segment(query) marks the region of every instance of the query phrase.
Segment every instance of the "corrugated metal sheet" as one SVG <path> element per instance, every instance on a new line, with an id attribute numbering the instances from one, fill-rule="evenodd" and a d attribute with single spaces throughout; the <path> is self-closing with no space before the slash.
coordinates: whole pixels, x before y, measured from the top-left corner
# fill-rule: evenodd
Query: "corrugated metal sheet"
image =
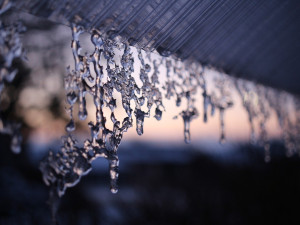
<path id="1" fill-rule="evenodd" d="M 174 53 L 181 58 L 191 58 L 205 64 L 211 65 L 231 75 L 257 81 L 263 84 L 286 90 L 300 95 L 300 78 L 299 74 L 300 68 L 300 0 L 270 0 L 266 1 L 258 0 L 146 0 L 84 0 L 80 1 L 74 0 L 15 0 L 16 7 L 27 12 L 62 23 L 67 24 L 71 21 L 77 21 L 88 29 L 95 28 L 110 34 L 120 34 L 123 38 L 128 39 L 131 43 L 147 49 L 156 49 L 162 54 Z"/>

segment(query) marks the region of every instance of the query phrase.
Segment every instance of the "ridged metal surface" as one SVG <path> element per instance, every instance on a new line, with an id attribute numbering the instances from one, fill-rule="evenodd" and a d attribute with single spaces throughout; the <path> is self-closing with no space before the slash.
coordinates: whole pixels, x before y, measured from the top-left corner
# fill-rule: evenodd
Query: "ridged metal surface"
<path id="1" fill-rule="evenodd" d="M 264 84 L 289 91 L 300 95 L 300 78 L 299 74 L 300 68 L 299 64 L 300 56 L 300 0 L 250 0 L 246 1 L 238 0 L 119 0 L 84 0 L 80 1 L 74 0 L 58 0 L 54 1 L 44 0 L 16 0 L 16 7 L 32 14 L 50 19 L 57 22 L 67 24 L 71 21 L 77 21 L 87 29 L 96 28 L 104 32 L 120 34 L 124 39 L 129 39 L 131 43 L 147 49 L 156 49 L 163 54 L 174 53 L 181 58 L 191 58 L 205 64 L 211 65 L 231 75 L 257 81 Z"/>

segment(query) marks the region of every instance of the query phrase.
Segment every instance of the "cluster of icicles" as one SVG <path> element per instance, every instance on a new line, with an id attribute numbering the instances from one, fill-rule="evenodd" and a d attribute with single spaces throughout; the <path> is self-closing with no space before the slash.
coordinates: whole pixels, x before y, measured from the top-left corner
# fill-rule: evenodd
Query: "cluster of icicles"
<path id="1" fill-rule="evenodd" d="M 61 151 L 55 154 L 50 151 L 48 158 L 41 162 L 40 166 L 45 184 L 53 186 L 59 197 L 65 193 L 66 188 L 76 185 L 82 176 L 90 172 L 92 161 L 99 157 L 108 159 L 111 182 L 111 193 L 117 193 L 118 166 L 119 162 L 117 152 L 124 133 L 133 125 L 133 118 L 135 117 L 137 134 L 142 136 L 144 119 L 150 116 L 150 112 L 153 106 L 155 107 L 154 118 L 160 120 L 164 111 L 163 98 L 169 99 L 173 98 L 179 108 L 183 99 L 187 104 L 178 116 L 182 117 L 184 124 L 184 139 L 186 143 L 190 143 L 190 124 L 192 120 L 199 116 L 199 112 L 195 105 L 197 95 L 202 95 L 203 103 L 203 119 L 206 123 L 209 115 L 213 116 L 216 109 L 219 113 L 220 121 L 220 140 L 222 144 L 225 140 L 224 114 L 227 109 L 233 106 L 230 87 L 235 86 L 247 111 L 251 128 L 251 142 L 260 144 L 265 150 L 265 162 L 270 161 L 270 153 L 266 127 L 265 125 L 270 116 L 271 109 L 275 111 L 283 132 L 284 142 L 289 156 L 299 151 L 300 116 L 297 112 L 300 106 L 299 101 L 290 95 L 278 92 L 271 89 L 240 80 L 233 80 L 222 74 L 215 81 L 215 87 L 212 92 L 208 93 L 204 67 L 196 63 L 180 62 L 171 58 L 161 57 L 152 59 L 150 54 L 137 48 L 137 57 L 132 53 L 133 48 L 126 41 L 122 42 L 118 37 L 114 38 L 103 37 L 96 29 L 91 32 L 91 41 L 94 46 L 94 51 L 91 55 L 87 54 L 81 55 L 79 37 L 85 31 L 81 26 L 72 25 L 72 32 L 73 39 L 71 46 L 75 63 L 74 70 L 68 69 L 68 73 L 65 77 L 66 100 L 68 105 L 66 109 L 71 119 L 66 126 L 68 135 L 62 138 L 63 144 Z M 83 147 L 78 147 L 77 143 L 71 134 L 75 129 L 74 106 L 78 105 L 78 118 L 85 121 L 88 114 L 87 110 L 86 95 L 92 95 L 95 109 L 96 109 L 95 122 L 88 123 L 91 133 L 91 138 L 84 141 Z M 114 111 L 117 106 L 117 100 L 114 96 L 114 92 L 121 94 L 121 104 L 126 113 L 126 117 L 121 120 L 116 119 Z M 135 61 L 139 61 L 139 78 L 143 85 L 138 85 L 133 75 Z M 110 110 L 109 117 L 113 124 L 113 128 L 109 129 L 106 123 L 108 118 L 104 114 L 104 107 Z M 159 67 L 164 67 L 166 71 L 166 80 L 162 85 Z M 255 138 L 254 121 L 259 121 L 259 137 Z M 294 112 L 294 121 L 290 120 L 290 111 Z M 288 101 L 293 106 L 294 110 L 289 109 Z"/>
<path id="2" fill-rule="evenodd" d="M 8 1 L 4 1 L 0 6 L 0 100 L 3 92 L 7 84 L 11 83 L 14 79 L 18 71 L 12 64 L 15 59 L 20 58 L 24 58 L 25 54 L 23 50 L 20 35 L 22 33 L 25 31 L 25 27 L 19 22 L 9 25 L 4 24 L 1 19 L 1 16 L 12 6 Z M 11 136 L 11 150 L 15 153 L 20 153 L 21 147 L 22 137 L 20 133 L 20 124 L 18 123 L 9 121 L 2 117 L 1 108 L 0 111 L 0 134 L 6 134 Z"/>
<path id="3" fill-rule="evenodd" d="M 300 99 L 284 92 L 280 92 L 270 88 L 267 88 L 263 86 L 240 80 L 236 80 L 234 81 L 236 89 L 241 97 L 243 106 L 247 112 L 251 131 L 250 143 L 258 145 L 263 147 L 265 152 L 265 162 L 270 162 L 271 159 L 269 139 L 267 134 L 266 123 L 270 119 L 272 110 L 274 111 L 280 127 L 281 128 L 282 138 L 286 151 L 286 156 L 290 157 L 296 154 L 300 155 Z M 259 129 L 258 137 L 255 136 L 255 130 L 254 126 L 255 122 L 258 123 Z"/>
<path id="4" fill-rule="evenodd" d="M 92 31 L 91 40 L 94 46 L 94 52 L 90 55 L 80 55 L 79 35 L 84 32 L 82 27 L 73 25 L 72 30 L 73 41 L 71 45 L 75 63 L 74 71 L 68 68 L 68 73 L 65 78 L 66 95 L 68 106 L 66 110 L 70 117 L 70 121 L 66 126 L 67 136 L 63 137 L 63 148 L 56 154 L 50 152 L 48 158 L 40 164 L 40 168 L 43 173 L 43 179 L 47 185 L 55 186 L 58 195 L 62 197 L 67 187 L 73 186 L 80 180 L 81 176 L 87 174 L 91 169 L 91 162 L 100 156 L 108 159 L 111 182 L 111 192 L 116 194 L 117 190 L 118 167 L 119 163 L 117 152 L 124 133 L 133 125 L 133 117 L 135 117 L 137 134 L 142 136 L 144 119 L 150 116 L 150 111 L 154 105 L 155 113 L 154 117 L 158 120 L 162 119 L 162 114 L 165 110 L 162 101 L 163 95 L 159 87 L 159 66 L 165 66 L 167 79 L 163 87 L 167 99 L 175 97 L 177 106 L 181 105 L 182 98 L 186 98 L 187 106 L 180 114 L 184 122 L 184 138 L 186 143 L 190 143 L 190 122 L 200 114 L 194 105 L 198 87 L 202 88 L 204 111 L 204 120 L 207 121 L 207 112 L 210 106 L 211 114 L 214 114 L 215 108 L 219 108 L 222 128 L 221 141 L 225 141 L 224 126 L 224 110 L 233 105 L 228 91 L 225 90 L 224 79 L 219 81 L 220 94 L 207 95 L 206 82 L 204 78 L 204 68 L 192 63 L 184 69 L 184 64 L 174 65 L 172 60 L 162 57 L 158 60 L 151 60 L 151 55 L 147 53 L 147 60 L 151 62 L 153 69 L 145 60 L 145 52 L 137 49 L 140 66 L 139 76 L 142 86 L 138 86 L 133 76 L 135 59 L 128 43 L 102 37 L 98 31 Z M 74 106 L 78 104 L 78 119 L 85 120 L 87 116 L 86 94 L 92 95 L 96 112 L 96 122 L 88 122 L 91 132 L 91 138 L 86 140 L 83 147 L 77 147 L 76 142 L 71 134 L 75 129 L 75 124 L 73 112 Z M 126 113 L 126 117 L 121 121 L 116 118 L 114 111 L 117 105 L 113 94 L 114 90 L 121 94 L 122 106 Z M 110 130 L 106 125 L 106 118 L 103 110 L 105 106 L 110 109 L 110 118 L 114 127 Z M 115 51 L 123 52 L 118 63 Z M 131 107 L 131 101 L 134 101 L 134 108 Z M 141 109 L 146 103 L 146 110 Z M 104 66 L 107 70 L 104 76 Z M 105 66 L 100 63 L 105 62 Z M 171 69 L 173 72 L 171 77 Z"/>

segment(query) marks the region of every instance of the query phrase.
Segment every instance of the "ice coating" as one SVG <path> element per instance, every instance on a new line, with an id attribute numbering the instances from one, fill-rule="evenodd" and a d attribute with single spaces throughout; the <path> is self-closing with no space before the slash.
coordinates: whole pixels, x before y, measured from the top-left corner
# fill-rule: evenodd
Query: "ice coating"
<path id="1" fill-rule="evenodd" d="M 15 77 L 19 70 L 13 66 L 13 61 L 16 59 L 25 59 L 25 52 L 22 47 L 21 34 L 25 31 L 25 27 L 19 22 L 15 22 L 12 24 L 4 24 L 1 19 L 3 15 L 13 4 L 9 1 L 3 1 L 0 5 L 0 68 L 0 104 L 1 102 L 1 96 L 6 86 L 13 82 Z M 0 134 L 6 134 L 11 136 L 11 148 L 12 152 L 17 154 L 21 152 L 21 148 L 22 138 L 20 131 L 21 125 L 15 122 L 9 121 L 2 117 L 1 108 L 0 111 Z"/>

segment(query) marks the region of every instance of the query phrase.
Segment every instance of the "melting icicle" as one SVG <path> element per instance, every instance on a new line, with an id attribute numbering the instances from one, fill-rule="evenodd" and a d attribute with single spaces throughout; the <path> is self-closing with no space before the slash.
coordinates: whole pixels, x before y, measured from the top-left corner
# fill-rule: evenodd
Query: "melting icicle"
<path id="1" fill-rule="evenodd" d="M 66 126 L 66 130 L 67 132 L 71 132 L 75 130 L 75 124 L 73 119 L 72 118 Z"/>

